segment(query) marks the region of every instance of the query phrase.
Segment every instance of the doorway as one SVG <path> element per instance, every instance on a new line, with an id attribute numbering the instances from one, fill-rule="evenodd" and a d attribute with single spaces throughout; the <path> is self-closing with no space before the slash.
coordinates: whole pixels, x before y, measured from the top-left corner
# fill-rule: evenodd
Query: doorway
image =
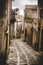
<path id="1" fill-rule="evenodd" d="M 43 31 L 42 29 L 41 36 L 41 50 L 43 50 Z"/>

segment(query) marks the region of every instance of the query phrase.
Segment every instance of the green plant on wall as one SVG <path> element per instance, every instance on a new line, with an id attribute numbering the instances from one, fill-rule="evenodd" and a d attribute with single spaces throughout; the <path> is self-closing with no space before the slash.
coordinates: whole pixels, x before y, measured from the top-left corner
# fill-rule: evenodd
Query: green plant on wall
<path id="1" fill-rule="evenodd" d="M 30 20 L 31 20 L 31 17 L 25 17 L 25 19 Z"/>

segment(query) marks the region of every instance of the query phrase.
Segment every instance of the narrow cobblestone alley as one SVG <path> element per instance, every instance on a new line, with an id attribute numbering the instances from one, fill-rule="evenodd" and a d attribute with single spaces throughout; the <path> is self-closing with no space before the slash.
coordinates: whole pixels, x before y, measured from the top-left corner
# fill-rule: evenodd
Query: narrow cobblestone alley
<path id="1" fill-rule="evenodd" d="M 0 0 L 0 65 L 43 65 L 43 0 Z"/>
<path id="2" fill-rule="evenodd" d="M 13 39 L 12 41 L 11 39 L 10 52 L 7 60 L 7 64 L 10 65 L 32 65 L 36 63 L 37 62 L 38 62 L 39 57 L 36 51 L 28 45 L 27 46 L 26 42 L 22 42 L 22 40 L 20 39 Z"/>

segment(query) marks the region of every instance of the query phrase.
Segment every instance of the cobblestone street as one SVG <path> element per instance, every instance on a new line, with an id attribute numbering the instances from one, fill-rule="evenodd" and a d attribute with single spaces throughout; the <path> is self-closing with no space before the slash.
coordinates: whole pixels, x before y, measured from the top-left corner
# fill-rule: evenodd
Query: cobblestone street
<path id="1" fill-rule="evenodd" d="M 34 49 L 30 47 L 30 46 L 25 43 L 27 42 L 22 42 L 22 40 L 18 39 L 13 40 L 11 42 L 10 49 L 10 53 L 8 57 L 7 64 L 10 65 L 31 65 L 37 63 L 35 62 L 39 62 L 38 61 L 39 56 L 38 56 L 36 51 L 34 51 Z"/>

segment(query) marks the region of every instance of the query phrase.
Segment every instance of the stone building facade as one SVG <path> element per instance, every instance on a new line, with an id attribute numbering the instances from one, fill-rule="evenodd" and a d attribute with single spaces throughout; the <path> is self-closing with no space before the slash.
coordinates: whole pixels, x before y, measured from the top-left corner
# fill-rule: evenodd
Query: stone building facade
<path id="1" fill-rule="evenodd" d="M 39 25 L 40 30 L 40 35 L 39 46 L 39 50 L 42 50 L 43 52 L 43 1 L 42 0 L 38 0 L 39 10 L 40 15 L 39 13 L 40 22 L 39 20 L 40 26 Z"/>
<path id="2" fill-rule="evenodd" d="M 2 56 L 3 57 L 4 56 L 4 59 L 7 53 L 7 51 L 9 47 L 9 40 L 10 38 L 9 37 L 10 37 L 9 31 L 10 31 L 10 25 L 9 25 L 10 24 L 9 22 L 10 22 L 10 11 L 11 11 L 11 3 L 12 3 L 12 0 L 3 0 L 4 1 L 0 0 L 0 56 Z M 1 63 L 1 60 L 0 60 Z M 1 58 L 0 58 L 1 59 Z"/>
<path id="3" fill-rule="evenodd" d="M 31 33 L 28 28 L 27 32 L 28 30 L 30 34 L 27 35 L 31 35 L 27 38 L 30 39 L 31 37 L 30 43 L 31 41 L 31 44 L 34 48 L 38 46 L 39 46 L 38 41 L 39 41 L 38 38 L 38 22 L 39 14 L 39 10 L 38 5 L 26 5 L 25 8 L 24 12 L 25 14 L 24 20 L 26 25 L 25 26 L 26 29 L 28 25 L 29 27 L 30 25 Z"/>

